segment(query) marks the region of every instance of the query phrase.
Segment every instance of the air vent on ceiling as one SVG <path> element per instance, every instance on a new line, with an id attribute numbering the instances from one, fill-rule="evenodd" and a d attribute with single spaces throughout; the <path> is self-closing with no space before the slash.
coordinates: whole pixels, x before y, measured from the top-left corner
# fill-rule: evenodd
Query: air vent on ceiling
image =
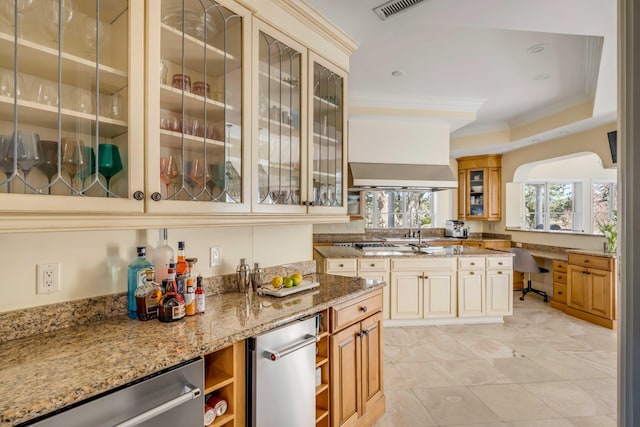
<path id="1" fill-rule="evenodd" d="M 392 0 L 385 3 L 374 8 L 373 11 L 379 16 L 381 20 L 385 20 L 394 15 L 408 8 L 416 5 L 425 1 L 426 0 Z"/>

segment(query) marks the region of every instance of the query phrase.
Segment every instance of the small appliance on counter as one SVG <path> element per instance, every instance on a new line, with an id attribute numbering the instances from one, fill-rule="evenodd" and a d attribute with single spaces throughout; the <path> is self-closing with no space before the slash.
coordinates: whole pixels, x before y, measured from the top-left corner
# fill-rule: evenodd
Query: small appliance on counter
<path id="1" fill-rule="evenodd" d="M 468 229 L 464 227 L 464 221 L 454 220 L 447 220 L 445 224 L 445 237 L 451 237 L 465 239 L 468 237 Z"/>

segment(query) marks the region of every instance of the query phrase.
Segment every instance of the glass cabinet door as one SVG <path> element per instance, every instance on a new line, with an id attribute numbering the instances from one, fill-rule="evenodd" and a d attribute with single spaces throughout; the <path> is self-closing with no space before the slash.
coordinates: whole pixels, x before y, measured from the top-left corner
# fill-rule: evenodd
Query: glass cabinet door
<path id="1" fill-rule="evenodd" d="M 283 210 L 283 206 L 293 206 L 299 209 L 302 205 L 301 195 L 303 150 L 301 136 L 302 117 L 303 49 L 295 43 L 282 35 L 275 37 L 260 29 L 257 33 L 258 41 L 257 94 L 257 114 L 258 120 L 256 157 L 257 157 L 257 210 L 270 205 L 278 205 L 277 210 Z"/>
<path id="2" fill-rule="evenodd" d="M 312 125 L 310 130 L 311 152 L 311 171 L 309 199 L 313 201 L 312 206 L 323 208 L 317 212 L 325 212 L 332 209 L 337 212 L 346 212 L 346 205 L 344 201 L 345 181 L 344 183 L 345 157 L 344 125 L 345 121 L 344 99 L 345 89 L 345 73 L 340 71 L 333 71 L 338 67 L 333 67 L 314 55 L 309 57 L 313 68 L 313 92 L 310 98 Z"/>
<path id="3" fill-rule="evenodd" d="M 468 217 L 483 217 L 486 215 L 485 208 L 485 199 L 486 188 L 485 187 L 486 169 L 468 170 L 468 187 L 469 206 Z"/>
<path id="4" fill-rule="evenodd" d="M 212 0 L 162 0 L 160 10 L 149 3 L 147 11 L 151 22 L 148 39 L 150 72 L 148 77 L 148 186 L 152 200 L 147 207 L 151 211 L 197 211 L 202 212 L 243 210 L 247 205 L 245 191 L 242 108 L 243 104 L 243 42 L 244 38 L 243 15 Z"/>
<path id="5" fill-rule="evenodd" d="M 142 88 L 131 88 L 130 71 L 132 66 L 143 66 L 143 61 L 131 64 L 130 51 L 143 48 L 141 31 L 130 35 L 132 20 L 143 21 L 144 7 L 126 0 L 5 0 L 0 3 L 0 194 L 0 210 L 65 212 L 103 210 L 106 206 L 110 211 L 141 212 L 144 205 L 132 197 L 137 190 L 142 190 L 141 162 L 136 164 L 143 151 L 141 141 L 143 127 L 139 119 L 142 111 Z M 140 41 L 139 46 L 131 47 L 132 40 Z M 137 104 L 128 102 L 135 95 Z"/>

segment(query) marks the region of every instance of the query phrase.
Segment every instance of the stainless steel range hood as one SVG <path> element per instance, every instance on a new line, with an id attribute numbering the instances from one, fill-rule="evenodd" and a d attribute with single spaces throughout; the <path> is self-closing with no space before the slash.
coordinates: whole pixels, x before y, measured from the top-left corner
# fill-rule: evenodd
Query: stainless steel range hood
<path id="1" fill-rule="evenodd" d="M 380 190 L 434 191 L 458 188 L 458 182 L 449 165 L 402 164 L 396 163 L 369 163 L 349 162 L 349 179 L 348 186 L 349 190 L 357 191 L 369 189 Z"/>

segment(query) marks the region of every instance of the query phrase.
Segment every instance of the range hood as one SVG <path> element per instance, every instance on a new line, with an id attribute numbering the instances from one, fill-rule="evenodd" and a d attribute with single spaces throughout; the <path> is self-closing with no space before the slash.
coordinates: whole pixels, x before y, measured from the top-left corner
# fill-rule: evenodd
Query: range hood
<path id="1" fill-rule="evenodd" d="M 385 190 L 434 191 L 458 188 L 458 181 L 448 165 L 407 164 L 393 163 L 373 163 L 349 162 L 349 179 L 348 186 L 349 190 L 357 191 L 369 189 Z"/>

